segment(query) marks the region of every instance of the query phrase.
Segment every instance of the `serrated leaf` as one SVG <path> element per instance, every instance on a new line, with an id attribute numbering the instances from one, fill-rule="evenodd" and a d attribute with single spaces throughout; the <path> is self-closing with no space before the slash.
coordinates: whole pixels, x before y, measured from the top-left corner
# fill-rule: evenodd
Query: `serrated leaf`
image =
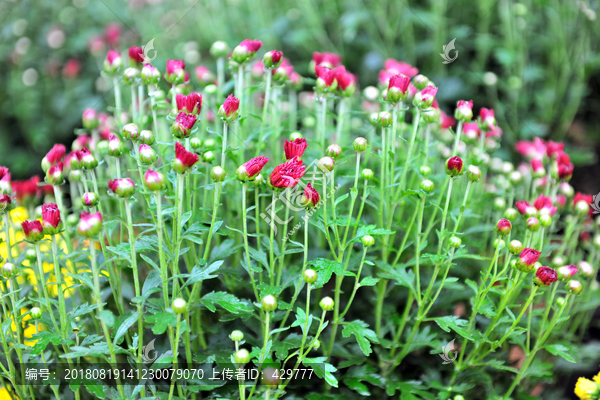
<path id="1" fill-rule="evenodd" d="M 325 379 L 327 383 L 333 387 L 338 388 L 338 383 L 337 379 L 333 376 L 332 372 L 338 371 L 335 367 L 330 364 L 326 363 L 327 359 L 326 357 L 318 357 L 314 358 L 305 358 L 302 363 L 305 366 L 313 369 L 314 373 L 320 378 Z"/>
<path id="2" fill-rule="evenodd" d="M 117 330 L 116 335 L 115 333 L 114 343 L 116 344 L 120 344 L 121 339 L 124 337 L 130 327 L 137 321 L 138 321 L 140 314 L 137 312 L 133 312 L 133 314 L 131 315 L 123 321 Z"/>
<path id="3" fill-rule="evenodd" d="M 454 316 L 445 316 L 432 319 L 445 331 L 449 333 L 451 329 L 452 330 L 468 340 L 473 341 L 475 340 L 474 335 L 462 326 L 468 326 L 468 321 L 460 319 Z"/>
<path id="4" fill-rule="evenodd" d="M 216 304 L 222 307 L 228 311 L 235 314 L 242 313 L 252 312 L 254 310 L 246 304 L 241 301 L 235 296 L 231 294 L 224 292 L 210 292 L 202 297 L 201 301 L 204 306 L 212 312 L 216 312 Z"/>
<path id="5" fill-rule="evenodd" d="M 376 285 L 379 281 L 380 280 L 379 278 L 369 277 L 365 277 L 360 283 L 360 285 L 361 287 L 366 286 L 372 286 Z"/>
<path id="6" fill-rule="evenodd" d="M 169 326 L 176 327 L 176 318 L 175 314 L 163 312 L 157 312 L 157 313 L 145 316 L 144 320 L 150 324 L 153 324 L 152 329 L 153 333 L 157 335 L 163 334 Z"/>
<path id="7" fill-rule="evenodd" d="M 571 363 L 577 363 L 576 359 L 573 357 L 573 353 L 574 353 L 572 349 L 564 345 L 560 344 L 551 344 L 553 345 L 548 345 L 544 347 L 547 351 L 554 355 L 561 357 L 567 361 Z"/>
<path id="8" fill-rule="evenodd" d="M 375 343 L 379 343 L 377 336 L 373 330 L 367 328 L 370 326 L 361 320 L 355 320 L 355 321 L 344 323 L 343 326 L 342 335 L 347 338 L 354 335 L 358 343 L 361 350 L 365 356 L 369 356 L 372 353 L 371 342 Z"/>

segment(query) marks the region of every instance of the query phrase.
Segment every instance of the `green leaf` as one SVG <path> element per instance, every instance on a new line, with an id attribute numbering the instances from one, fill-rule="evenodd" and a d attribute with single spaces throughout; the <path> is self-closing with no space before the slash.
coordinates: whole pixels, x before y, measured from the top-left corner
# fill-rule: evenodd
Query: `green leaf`
<path id="1" fill-rule="evenodd" d="M 33 347 L 30 354 L 34 356 L 41 354 L 46 348 L 51 341 L 55 345 L 60 344 L 61 340 L 61 336 L 59 333 L 55 333 L 48 331 L 41 331 L 32 336 L 31 340 L 37 340 L 36 344 Z"/>
<path id="2" fill-rule="evenodd" d="M 336 388 L 338 387 L 338 383 L 337 379 L 333 376 L 332 372 L 338 371 L 335 367 L 330 364 L 326 363 L 327 357 L 317 357 L 315 358 L 305 358 L 302 363 L 308 368 L 312 368 L 315 374 L 320 378 L 325 379 L 327 383 L 331 386 Z"/>
<path id="3" fill-rule="evenodd" d="M 158 271 L 152 270 L 146 279 L 142 288 L 142 295 L 148 296 L 155 291 L 154 289 L 161 287 L 162 281 L 160 275 Z"/>
<path id="4" fill-rule="evenodd" d="M 212 292 L 203 296 L 201 300 L 202 304 L 208 309 L 212 312 L 216 311 L 216 304 L 222 307 L 228 311 L 235 314 L 244 313 L 248 313 L 253 311 L 252 307 L 243 302 L 233 295 L 225 292 Z"/>
<path id="5" fill-rule="evenodd" d="M 361 287 L 366 286 L 372 286 L 376 285 L 379 281 L 380 280 L 379 278 L 369 277 L 365 277 L 360 283 L 360 285 Z"/>
<path id="6" fill-rule="evenodd" d="M 157 312 L 157 313 L 145 316 L 145 321 L 153 325 L 152 330 L 154 334 L 158 335 L 162 334 L 166 331 L 169 326 L 176 327 L 176 318 L 175 314 L 163 312 Z"/>
<path id="7" fill-rule="evenodd" d="M 187 286 L 199 282 L 210 279 L 216 278 L 218 275 L 212 273 L 217 271 L 222 265 L 224 261 L 223 260 L 219 260 L 203 268 L 200 266 L 195 266 L 190 273 L 188 278 L 185 283 L 181 288 L 182 289 Z"/>
<path id="8" fill-rule="evenodd" d="M 463 327 L 468 325 L 468 321 L 460 319 L 454 316 L 445 316 L 432 319 L 445 331 L 449 333 L 451 329 L 452 330 L 468 340 L 472 341 L 476 340 L 473 334 Z"/>
<path id="9" fill-rule="evenodd" d="M 372 353 L 371 342 L 375 343 L 379 343 L 377 336 L 373 330 L 367 328 L 370 326 L 361 320 L 356 320 L 351 322 L 345 323 L 344 322 L 343 327 L 342 335 L 347 338 L 354 335 L 358 343 L 360 348 L 365 356 L 368 356 Z"/>
<path id="10" fill-rule="evenodd" d="M 394 280 L 396 284 L 407 288 L 411 290 L 415 294 L 416 294 L 414 286 L 415 278 L 414 272 L 411 270 L 407 270 L 405 265 L 394 269 L 386 263 L 380 262 L 376 264 L 378 265 L 380 271 L 378 274 L 379 277 Z"/>
<path id="11" fill-rule="evenodd" d="M 111 310 L 102 310 L 99 315 L 101 320 L 110 328 L 114 326 L 115 321 L 115 317 Z"/>
<path id="12" fill-rule="evenodd" d="M 572 356 L 574 352 L 573 349 L 562 344 L 551 344 L 553 345 L 548 345 L 544 347 L 547 351 L 554 355 L 559 356 L 571 363 L 577 363 L 576 359 Z"/>
<path id="13" fill-rule="evenodd" d="M 296 334 L 289 334 L 285 339 L 280 340 L 273 344 L 272 348 L 275 352 L 277 359 L 282 360 L 288 357 L 289 351 L 293 349 L 300 348 L 302 340 L 302 335 Z"/>
<path id="14" fill-rule="evenodd" d="M 126 318 L 119 327 L 115 335 L 114 342 L 116 344 L 120 344 L 121 339 L 124 337 L 130 327 L 137 321 L 138 321 L 140 313 L 136 312 L 132 312 L 134 313 L 127 318 Z"/>
<path id="15" fill-rule="evenodd" d="M 364 236 L 367 235 L 375 236 L 380 235 L 386 235 L 395 233 L 395 231 L 379 228 L 375 225 L 369 225 L 365 226 L 361 226 L 358 230 L 354 238 L 352 238 L 351 242 L 355 242 L 359 240 Z"/>
<path id="16" fill-rule="evenodd" d="M 339 262 L 334 261 L 322 258 L 318 258 L 309 262 L 309 265 L 313 266 L 318 274 L 318 278 L 315 283 L 311 285 L 311 289 L 317 289 L 323 287 L 327 283 L 328 283 L 333 273 L 340 274 L 343 272 L 344 264 Z"/>
<path id="17" fill-rule="evenodd" d="M 78 317 L 80 317 L 87 314 L 91 312 L 97 308 L 97 304 L 88 305 L 90 304 L 86 303 L 85 303 L 79 306 L 78 306 L 73 310 L 68 319 L 69 321 L 73 321 Z"/>
<path id="18" fill-rule="evenodd" d="M 262 250 L 258 250 L 252 247 L 249 247 L 248 249 L 251 258 L 259 262 L 268 270 L 269 268 L 269 264 L 267 260 L 267 256 L 265 252 L 261 249 Z"/>

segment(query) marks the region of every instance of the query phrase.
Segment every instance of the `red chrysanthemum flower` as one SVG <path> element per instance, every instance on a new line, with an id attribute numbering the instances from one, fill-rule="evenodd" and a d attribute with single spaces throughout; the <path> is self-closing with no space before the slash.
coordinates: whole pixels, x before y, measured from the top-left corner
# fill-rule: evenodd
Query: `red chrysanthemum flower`
<path id="1" fill-rule="evenodd" d="M 40 181 L 40 177 L 35 176 L 27 180 L 21 181 L 12 181 L 11 184 L 17 200 L 20 203 L 31 198 L 36 196 L 39 191 L 38 184 Z"/>
<path id="2" fill-rule="evenodd" d="M 173 167 L 176 172 L 181 173 L 185 172 L 194 165 L 198 162 L 199 158 L 197 154 L 187 151 L 179 142 L 175 142 L 175 153 L 176 155 L 173 163 Z"/>
<path id="3" fill-rule="evenodd" d="M 557 210 L 557 207 L 553 206 L 552 200 L 551 197 L 541 194 L 535 201 L 534 203 L 534 207 L 538 210 L 546 210 L 550 215 L 554 215 Z"/>
<path id="4" fill-rule="evenodd" d="M 185 62 L 182 60 L 175 60 L 169 59 L 166 64 L 166 70 L 167 74 L 177 74 L 181 72 L 185 67 Z"/>
<path id="5" fill-rule="evenodd" d="M 276 167 L 270 175 L 270 180 L 273 187 L 280 188 L 294 187 L 301 179 L 305 172 L 305 167 L 301 159 L 294 158 Z"/>
<path id="6" fill-rule="evenodd" d="M 51 203 L 47 203 L 42 206 L 42 219 L 45 226 L 47 225 L 55 229 L 59 226 L 61 219 L 60 212 L 58 208 L 57 204 Z"/>
<path id="7" fill-rule="evenodd" d="M 199 114 L 202 106 L 202 95 L 197 93 L 192 93 L 186 96 L 180 94 L 176 95 L 176 103 L 178 111 L 184 111 L 190 114 L 194 113 L 195 114 Z"/>
<path id="8" fill-rule="evenodd" d="M 64 145 L 60 144 L 55 144 L 51 150 L 49 151 L 45 157 L 48 162 L 52 165 L 56 164 L 57 162 L 62 161 L 66 152 L 66 149 Z"/>
<path id="9" fill-rule="evenodd" d="M 141 47 L 133 46 L 128 49 L 129 58 L 139 64 L 140 64 L 144 61 L 144 57 L 143 50 Z"/>
<path id="10" fill-rule="evenodd" d="M 564 150 L 564 143 L 560 142 L 547 141 L 546 153 L 549 158 L 556 157 L 562 154 Z"/>
<path id="11" fill-rule="evenodd" d="M 244 48 L 253 53 L 257 52 L 262 46 L 262 42 L 260 40 L 256 40 L 246 39 L 241 42 L 239 46 Z"/>
<path id="12" fill-rule="evenodd" d="M 305 138 L 298 138 L 293 141 L 286 140 L 284 146 L 285 156 L 287 160 L 297 157 L 301 158 L 304 152 L 308 145 Z"/>
<path id="13" fill-rule="evenodd" d="M 32 242 L 37 242 L 41 240 L 44 236 L 43 232 L 43 228 L 41 223 L 38 219 L 33 221 L 23 221 L 21 224 L 23 231 L 27 241 Z"/>
<path id="14" fill-rule="evenodd" d="M 320 201 L 320 196 L 318 192 L 316 190 L 309 182 L 305 188 L 303 195 L 304 197 L 305 206 L 310 207 L 314 207 L 318 205 Z"/>
<path id="15" fill-rule="evenodd" d="M 324 64 L 329 67 L 333 68 L 341 64 L 341 58 L 339 55 L 332 53 L 328 53 L 326 52 L 322 53 L 314 52 L 311 60 L 315 63 L 315 67 Z"/>
<path id="16" fill-rule="evenodd" d="M 539 267 L 536 272 L 536 275 L 534 279 L 534 283 L 539 286 L 547 286 L 554 282 L 558 280 L 557 272 L 552 268 L 545 266 Z"/>

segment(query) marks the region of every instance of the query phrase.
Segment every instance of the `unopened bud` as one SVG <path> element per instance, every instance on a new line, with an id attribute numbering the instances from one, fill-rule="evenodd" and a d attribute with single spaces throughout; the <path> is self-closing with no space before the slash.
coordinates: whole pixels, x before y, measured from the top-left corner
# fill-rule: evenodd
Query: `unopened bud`
<path id="1" fill-rule="evenodd" d="M 423 180 L 420 185 L 421 190 L 422 190 L 426 193 L 432 193 L 434 190 L 434 183 L 430 180 Z"/>
<path id="2" fill-rule="evenodd" d="M 40 319 L 42 316 L 42 311 L 41 309 L 37 307 L 34 307 L 30 309 L 30 313 L 31 317 L 35 320 Z"/>
<path id="3" fill-rule="evenodd" d="M 462 242 L 462 241 L 459 237 L 453 236 L 449 238 L 449 246 L 453 248 L 457 248 L 461 246 Z"/>
<path id="4" fill-rule="evenodd" d="M 375 241 L 373 237 L 369 235 L 366 235 L 361 238 L 361 243 L 362 243 L 364 247 L 370 247 L 374 245 Z"/>
<path id="5" fill-rule="evenodd" d="M 182 314 L 186 312 L 187 308 L 187 303 L 184 299 L 180 298 L 177 298 L 173 300 L 172 307 L 171 307 L 173 311 L 177 314 Z"/>
<path id="6" fill-rule="evenodd" d="M 234 355 L 234 359 L 235 363 L 239 365 L 243 365 L 247 364 L 250 360 L 250 353 L 245 349 L 239 349 Z"/>
<path id="7" fill-rule="evenodd" d="M 366 151 L 367 147 L 368 147 L 368 143 L 366 139 L 362 137 L 359 137 L 355 139 L 353 143 L 353 147 L 355 151 L 360 153 Z"/>
<path id="8" fill-rule="evenodd" d="M 302 276 L 304 281 L 307 283 L 313 283 L 317 281 L 318 277 L 318 275 L 316 271 L 312 269 L 308 269 L 306 270 L 305 270 Z"/>
<path id="9" fill-rule="evenodd" d="M 210 175 L 211 179 L 215 182 L 222 182 L 225 180 L 226 174 L 225 170 L 219 166 L 214 166 L 216 167 L 213 167 L 210 173 Z"/>
<path id="10" fill-rule="evenodd" d="M 519 214 L 517 210 L 513 208 L 507 208 L 504 213 L 504 217 L 510 221 L 513 221 L 517 219 Z"/>
<path id="11" fill-rule="evenodd" d="M 511 254 L 516 255 L 520 254 L 521 253 L 523 249 L 523 243 L 517 240 L 512 240 L 509 244 L 509 250 Z"/>
<path id="12" fill-rule="evenodd" d="M 267 295 L 262 299 L 261 304 L 264 311 L 269 312 L 273 311 L 277 309 L 277 302 L 276 298 L 272 295 Z"/>
<path id="13" fill-rule="evenodd" d="M 238 342 L 243 340 L 244 338 L 244 333 L 239 330 L 233 330 L 230 335 L 230 339 L 235 342 Z"/>
<path id="14" fill-rule="evenodd" d="M 374 174 L 372 170 L 370 169 L 363 169 L 361 173 L 362 178 L 366 180 L 371 180 L 374 176 Z"/>
<path id="15" fill-rule="evenodd" d="M 334 300 L 330 297 L 323 297 L 319 303 L 320 307 L 325 311 L 330 311 L 334 309 Z"/>

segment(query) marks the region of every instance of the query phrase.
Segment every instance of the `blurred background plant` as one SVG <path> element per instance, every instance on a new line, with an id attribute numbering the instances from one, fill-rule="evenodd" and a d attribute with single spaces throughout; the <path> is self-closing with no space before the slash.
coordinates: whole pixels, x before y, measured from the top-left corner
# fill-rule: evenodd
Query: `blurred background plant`
<path id="1" fill-rule="evenodd" d="M 538 136 L 554 140 L 565 140 L 572 145 L 569 151 L 576 166 L 593 165 L 600 136 L 595 127 L 600 119 L 600 24 L 596 23 L 598 2 L 546 0 L 515 2 L 507 0 L 482 0 L 475 2 L 435 0 L 429 2 L 377 0 L 198 0 L 169 1 L 165 0 L 59 0 L 44 2 L 3 0 L 0 4 L 2 24 L 0 50 L 0 157 L 16 178 L 24 178 L 41 171 L 37 162 L 54 142 L 71 143 L 85 107 L 104 109 L 113 102 L 112 85 L 98 77 L 107 50 L 113 48 L 124 51 L 131 45 L 144 45 L 153 38 L 157 57 L 153 64 L 163 70 L 167 58 L 183 58 L 191 68 L 208 61 L 208 68 L 215 69 L 207 50 L 215 40 L 224 40 L 233 46 L 245 38 L 260 38 L 267 48 L 281 49 L 294 63 L 301 74 L 308 75 L 308 64 L 315 49 L 340 53 L 348 69 L 358 75 L 361 87 L 377 83 L 377 72 L 387 57 L 403 60 L 417 67 L 440 87 L 438 96 L 442 109 L 452 110 L 457 99 L 472 98 L 477 106 L 494 108 L 500 124 L 505 130 L 503 149 L 513 149 L 517 140 Z M 577 168 L 573 183 L 576 188 L 593 193 L 600 189 L 592 169 Z M 454 37 L 458 58 L 453 62 L 445 65 L 439 53 Z"/>

